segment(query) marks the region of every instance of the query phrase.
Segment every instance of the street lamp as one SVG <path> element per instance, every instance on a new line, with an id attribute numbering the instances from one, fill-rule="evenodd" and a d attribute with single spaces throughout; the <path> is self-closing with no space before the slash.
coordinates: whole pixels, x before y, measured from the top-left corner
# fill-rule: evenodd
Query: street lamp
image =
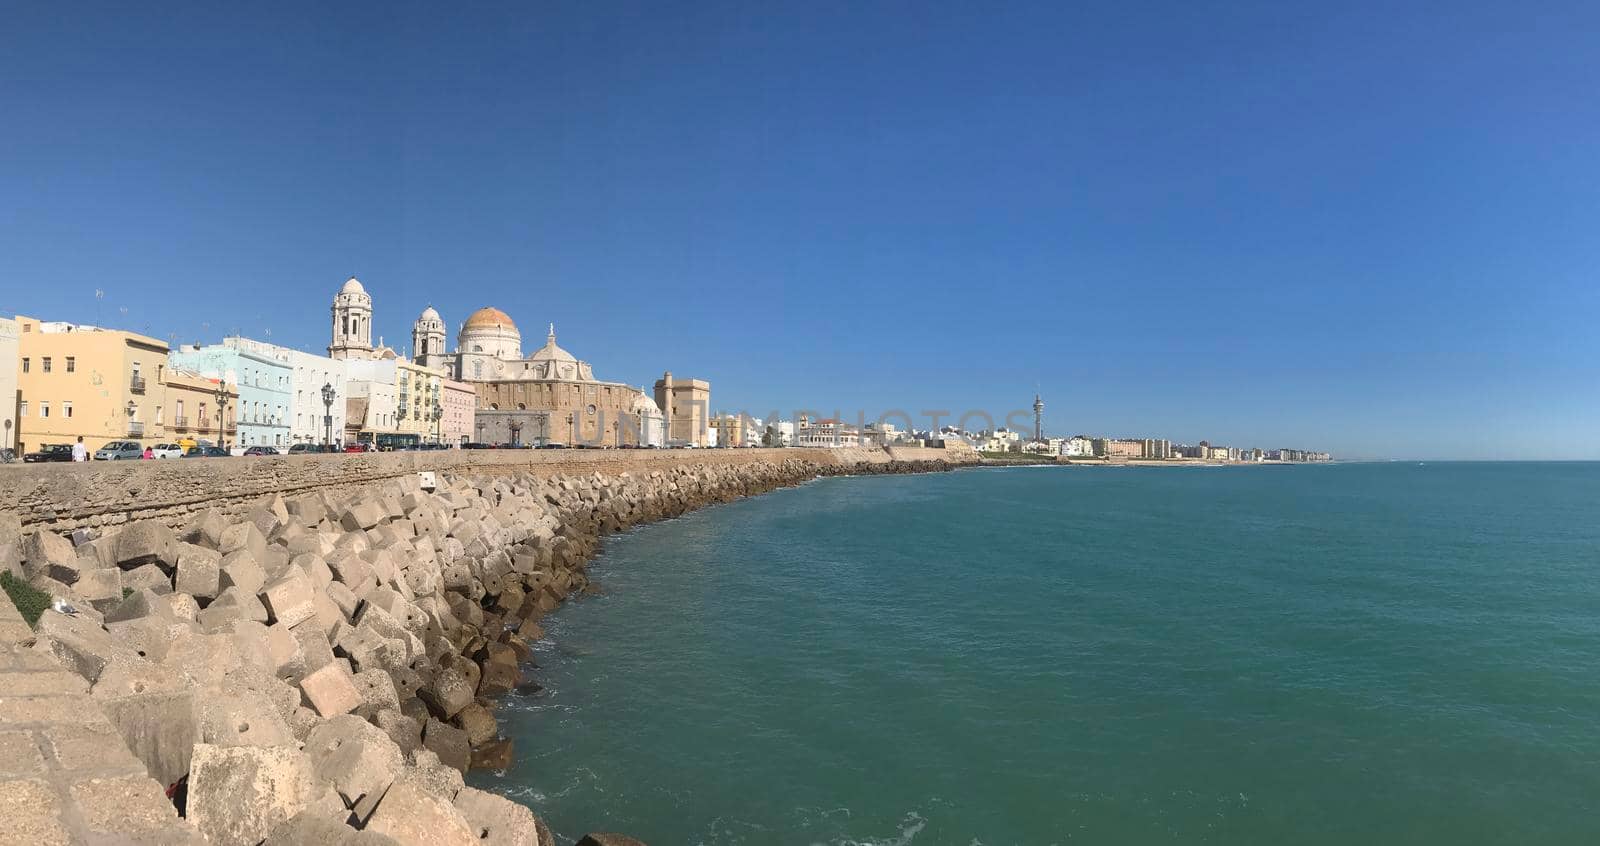
<path id="1" fill-rule="evenodd" d="M 225 438 L 225 430 L 226 408 L 228 397 L 228 393 L 225 381 L 219 379 L 215 395 L 217 401 L 219 434 L 218 443 L 219 448 L 226 449 Z"/>
<path id="2" fill-rule="evenodd" d="M 325 383 L 321 390 L 321 396 L 325 405 L 325 437 L 324 446 L 332 446 L 331 427 L 332 418 L 331 415 L 331 408 L 334 398 L 334 389 L 331 383 Z"/>

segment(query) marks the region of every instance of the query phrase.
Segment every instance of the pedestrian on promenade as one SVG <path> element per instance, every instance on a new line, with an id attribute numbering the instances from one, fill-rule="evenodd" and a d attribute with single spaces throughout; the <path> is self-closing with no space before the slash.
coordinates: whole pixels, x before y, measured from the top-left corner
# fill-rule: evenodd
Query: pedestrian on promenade
<path id="1" fill-rule="evenodd" d="M 147 445 L 144 450 L 142 458 L 145 460 L 154 460 L 153 448 Z"/>
<path id="2" fill-rule="evenodd" d="M 89 454 L 87 449 L 83 442 L 82 436 L 78 436 L 76 442 L 72 448 L 72 460 L 75 462 L 83 462 L 89 460 Z"/>

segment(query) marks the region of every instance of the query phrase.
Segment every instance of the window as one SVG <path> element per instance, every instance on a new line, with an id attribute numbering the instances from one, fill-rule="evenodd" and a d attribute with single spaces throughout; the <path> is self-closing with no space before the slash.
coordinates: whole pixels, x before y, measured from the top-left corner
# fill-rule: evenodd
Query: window
<path id="1" fill-rule="evenodd" d="M 30 372 L 30 358 L 25 357 L 21 359 L 21 372 L 25 374 Z"/>
<path id="2" fill-rule="evenodd" d="M 67 356 L 65 359 L 65 372 L 70 373 L 75 372 L 75 356 Z"/>
<path id="3" fill-rule="evenodd" d="M 50 414 L 50 410 L 48 401 L 40 401 L 40 418 L 49 418 Z"/>
<path id="4" fill-rule="evenodd" d="M 73 418 L 73 406 L 71 401 L 62 401 L 62 410 L 64 418 Z"/>
<path id="5" fill-rule="evenodd" d="M 155 425 L 164 425 L 163 410 L 163 406 L 159 406 L 156 408 Z"/>
<path id="6" fill-rule="evenodd" d="M 28 401 L 24 400 L 19 402 L 19 418 L 23 418 L 27 417 L 29 409 L 28 406 Z"/>
<path id="7" fill-rule="evenodd" d="M 41 357 L 41 373 L 52 373 L 52 361 L 51 357 Z"/>

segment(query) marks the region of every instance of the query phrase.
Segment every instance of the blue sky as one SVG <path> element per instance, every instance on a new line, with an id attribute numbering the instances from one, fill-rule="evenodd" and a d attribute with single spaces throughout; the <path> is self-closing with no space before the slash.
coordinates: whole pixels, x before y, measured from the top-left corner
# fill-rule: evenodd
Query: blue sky
<path id="1" fill-rule="evenodd" d="M 1317 448 L 1366 457 L 1600 457 L 1595 269 L 1600 266 L 1600 8 L 1593 4 L 1043 4 L 832 3 L 579 4 L 273 4 L 257 7 L 23 4 L 8 9 L 0 50 L 0 311 L 115 325 L 191 342 L 235 330 L 312 350 L 326 345 L 330 296 L 353 273 L 374 293 L 384 339 L 402 347 L 416 314 L 431 302 L 453 326 L 481 304 L 510 311 L 535 347 L 548 321 L 601 378 L 645 384 L 665 370 L 712 380 L 715 405 L 736 410 L 1012 410 L 1043 391 L 1051 430 Z"/>

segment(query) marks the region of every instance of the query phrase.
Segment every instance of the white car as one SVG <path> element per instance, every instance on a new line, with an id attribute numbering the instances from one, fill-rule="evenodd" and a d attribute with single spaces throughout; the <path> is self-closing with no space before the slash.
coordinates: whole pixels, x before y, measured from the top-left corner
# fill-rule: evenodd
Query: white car
<path id="1" fill-rule="evenodd" d="M 152 447 L 152 453 L 154 458 L 158 459 L 175 458 L 183 458 L 184 450 L 180 445 L 172 443 L 158 444 Z"/>

